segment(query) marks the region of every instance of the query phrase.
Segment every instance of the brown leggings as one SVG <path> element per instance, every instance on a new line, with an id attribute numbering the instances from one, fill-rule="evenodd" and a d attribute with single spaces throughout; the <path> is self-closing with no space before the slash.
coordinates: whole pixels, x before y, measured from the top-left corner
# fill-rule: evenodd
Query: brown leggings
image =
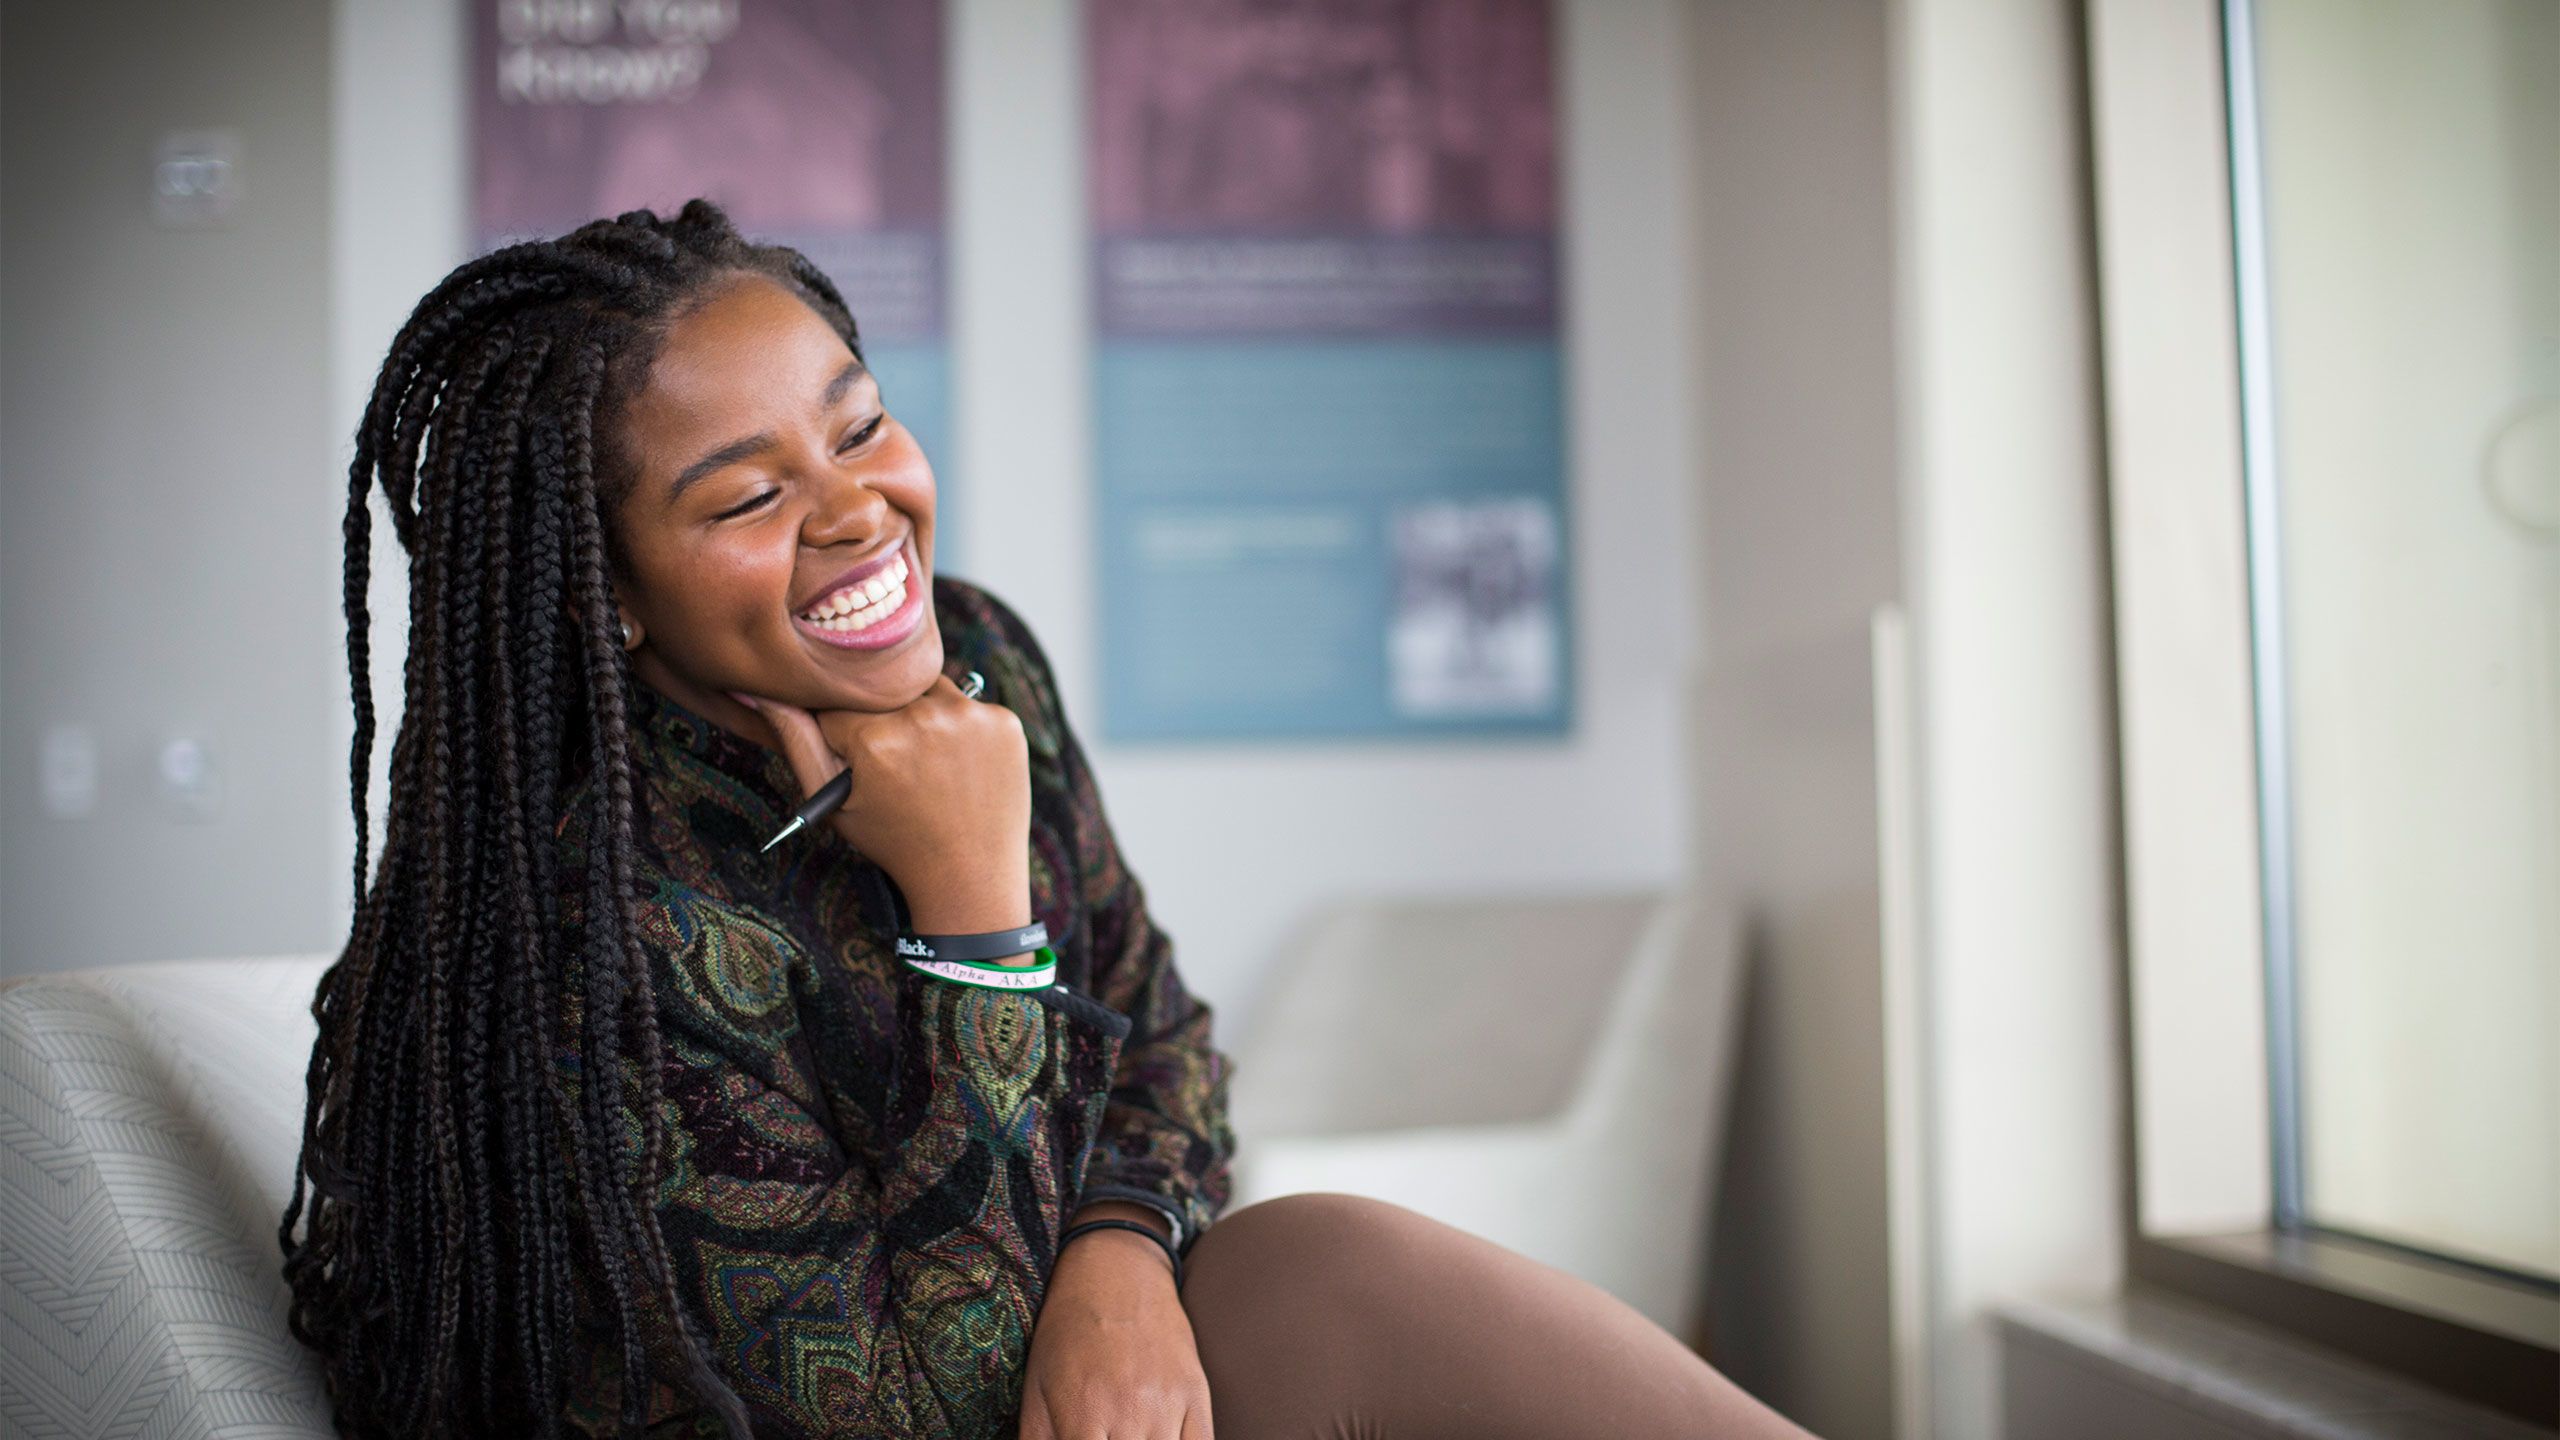
<path id="1" fill-rule="evenodd" d="M 1272 1199 L 1233 1210 L 1204 1231 L 1188 1253 L 1182 1294 L 1211 1391 L 1211 1417 L 1218 1440 L 1579 1440 L 1583 1437 L 1741 1440 L 1808 1435 L 1730 1382 L 1670 1334 L 1598 1287 L 1467 1232 L 1387 1202 L 1340 1194 L 1302 1194 Z"/>

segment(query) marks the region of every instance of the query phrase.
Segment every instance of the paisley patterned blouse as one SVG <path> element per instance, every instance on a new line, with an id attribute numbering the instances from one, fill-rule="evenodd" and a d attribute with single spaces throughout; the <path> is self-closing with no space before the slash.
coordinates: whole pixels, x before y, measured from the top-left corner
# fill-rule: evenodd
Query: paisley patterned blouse
<path id="1" fill-rule="evenodd" d="M 689 1321 L 764 1436 L 1013 1436 L 1024 1362 L 1060 1231 L 1079 1204 L 1110 1197 L 1151 1205 L 1171 1218 L 1186 1249 L 1228 1197 L 1227 1058 L 1211 1046 L 1211 1010 L 1188 992 L 1115 844 L 1082 749 L 1065 723 L 1050 666 L 1022 620 L 982 588 L 937 576 L 933 592 L 950 675 L 983 674 L 984 700 L 1014 709 L 1027 735 L 1034 802 L 1029 854 L 1033 905 L 1059 956 L 1059 983 L 1044 992 L 1006 993 L 943 982 L 901 965 L 892 951 L 903 903 L 886 874 L 824 826 L 759 856 L 800 797 L 784 760 L 635 683 L 633 721 L 646 815 L 641 926 L 656 980 L 668 1140 L 657 1210 Z M 607 1434 L 618 1409 L 618 1356 L 597 1344 L 572 1398 L 581 1424 Z M 650 1408 L 652 1435 L 717 1433 L 680 1395 L 662 1390 Z M 562 831 L 564 896 L 582 893 L 580 820 Z"/>

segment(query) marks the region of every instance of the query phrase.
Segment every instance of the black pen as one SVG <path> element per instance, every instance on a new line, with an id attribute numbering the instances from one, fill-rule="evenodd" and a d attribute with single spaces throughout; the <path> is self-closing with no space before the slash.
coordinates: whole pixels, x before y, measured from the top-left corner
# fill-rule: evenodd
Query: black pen
<path id="1" fill-rule="evenodd" d="M 789 822 L 761 847 L 760 853 L 768 852 L 798 832 L 822 821 L 840 807 L 849 796 L 852 782 L 849 766 L 825 784 L 798 808 Z M 984 681 L 979 672 L 969 671 L 959 687 L 964 697 L 975 701 L 983 691 Z"/>

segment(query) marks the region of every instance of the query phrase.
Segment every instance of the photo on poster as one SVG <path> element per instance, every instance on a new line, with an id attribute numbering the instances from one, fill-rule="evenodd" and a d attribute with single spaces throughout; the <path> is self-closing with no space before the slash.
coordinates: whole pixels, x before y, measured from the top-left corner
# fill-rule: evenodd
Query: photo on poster
<path id="1" fill-rule="evenodd" d="M 1426 504 L 1403 507 L 1392 518 L 1397 588 L 1388 641 L 1391 692 L 1397 712 L 1420 716 L 1480 716 L 1543 712 L 1556 702 L 1560 644 L 1552 603 L 1559 540 L 1552 506 L 1539 498 Z"/>

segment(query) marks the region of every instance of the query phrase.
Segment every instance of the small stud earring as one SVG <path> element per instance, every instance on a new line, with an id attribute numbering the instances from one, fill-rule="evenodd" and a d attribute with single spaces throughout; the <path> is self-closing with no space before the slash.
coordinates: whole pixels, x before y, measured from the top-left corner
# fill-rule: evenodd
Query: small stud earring
<path id="1" fill-rule="evenodd" d="M 618 619 L 618 624 L 621 642 L 627 650 L 634 643 L 630 627 L 627 620 Z"/>

